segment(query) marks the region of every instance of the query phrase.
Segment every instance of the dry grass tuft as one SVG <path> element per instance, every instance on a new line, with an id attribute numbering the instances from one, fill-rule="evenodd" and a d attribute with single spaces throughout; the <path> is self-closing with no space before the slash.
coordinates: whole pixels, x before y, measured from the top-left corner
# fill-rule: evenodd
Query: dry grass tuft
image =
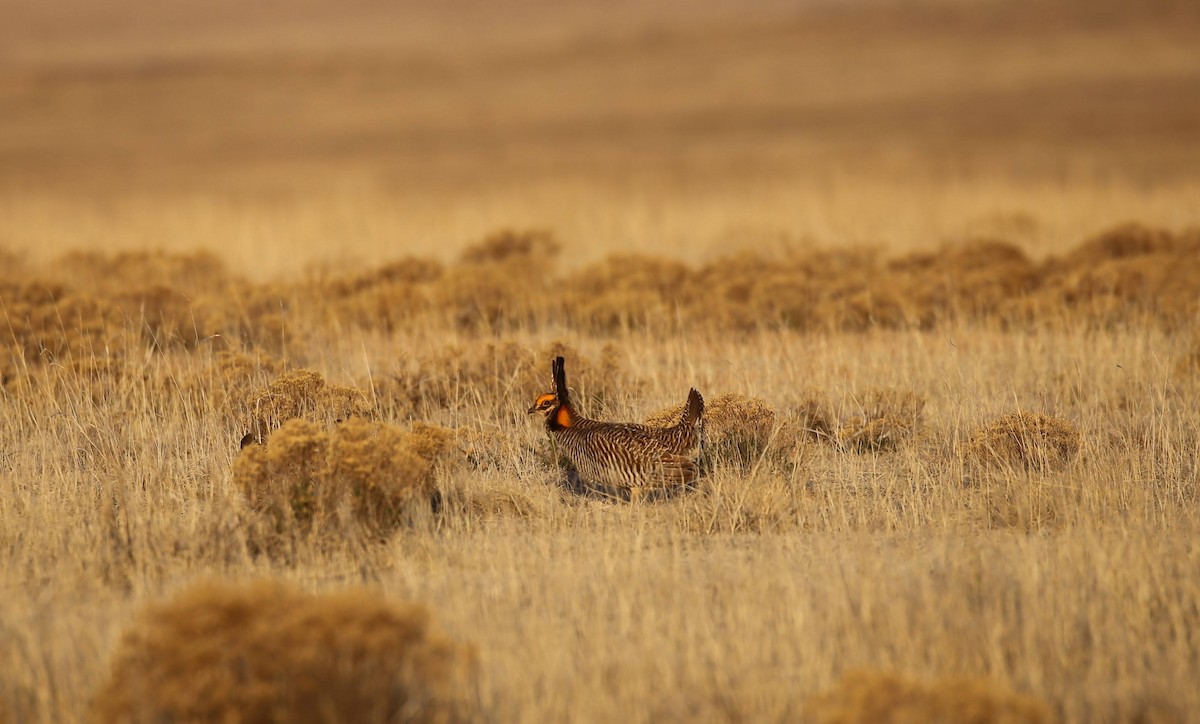
<path id="1" fill-rule="evenodd" d="M 492 233 L 479 242 L 466 248 L 460 257 L 463 262 L 472 265 L 505 264 L 515 264 L 525 268 L 544 269 L 557 257 L 561 250 L 561 245 L 550 232 L 543 230 L 514 230 L 506 229 Z"/>
<path id="2" fill-rule="evenodd" d="M 1086 239 L 1067 255 L 1064 260 L 1067 265 L 1077 268 L 1104 263 L 1108 261 L 1187 249 L 1187 243 L 1181 244 L 1182 239 L 1166 230 L 1147 227 L 1139 223 L 1129 222 L 1108 229 Z"/>
<path id="3" fill-rule="evenodd" d="M 620 395 L 636 391 L 642 383 L 627 369 L 615 345 L 605 345 L 598 360 L 582 355 L 573 346 L 557 341 L 535 348 L 512 341 L 502 341 L 460 346 L 448 346 L 411 361 L 401 370 L 372 380 L 377 407 L 393 418 L 428 418 L 442 411 L 498 400 L 512 412 L 523 414 L 534 397 L 553 388 L 549 367 L 551 359 L 561 355 L 568 360 L 569 380 L 579 408 L 589 414 L 602 414 L 610 402 Z"/>
<path id="4" fill-rule="evenodd" d="M 475 673 L 473 650 L 447 639 L 433 629 L 428 612 L 420 606 L 392 603 L 378 594 L 366 590 L 314 595 L 274 582 L 240 584 L 209 583 L 193 586 L 169 601 L 145 608 L 124 635 L 111 662 L 111 672 L 94 699 L 92 716 L 99 722 L 224 721 L 257 722 L 286 721 L 460 722 L 477 715 L 471 702 Z"/>
<path id="5" fill-rule="evenodd" d="M 715 465 L 731 464 L 744 469 L 754 465 L 768 449 L 776 429 L 777 411 L 765 401 L 756 397 L 751 398 L 737 393 L 725 393 L 706 401 L 704 419 L 705 459 Z M 644 420 L 646 424 L 659 427 L 669 427 L 679 422 L 685 402 L 653 413 Z"/>
<path id="6" fill-rule="evenodd" d="M 1021 411 L 1004 415 L 979 428 L 970 438 L 966 451 L 967 460 L 986 467 L 1021 468 L 1038 472 L 1046 472 L 1063 469 L 1075 458 L 1081 448 L 1081 438 L 1078 428 L 1070 421 L 1034 412 Z"/>
<path id="7" fill-rule="evenodd" d="M 1172 371 L 1177 381 L 1193 385 L 1200 384 L 1200 333 L 1194 335 L 1184 352 L 1175 359 Z"/>
<path id="8" fill-rule="evenodd" d="M 211 251 L 198 251 L 190 253 L 170 253 L 158 251 L 123 252 L 112 254 L 95 251 L 75 251 L 64 254 L 55 265 L 56 273 L 73 285 L 103 296 L 118 295 L 129 289 L 161 287 L 181 290 L 188 294 L 219 293 L 229 284 L 239 281 L 238 277 L 230 272 L 220 258 Z"/>
<path id="9" fill-rule="evenodd" d="M 351 533 L 354 525 L 362 526 L 370 535 L 384 535 L 422 510 L 428 510 L 435 495 L 435 470 L 450 448 L 453 436 L 449 430 L 422 424 L 409 431 L 352 417 L 328 432 L 319 424 L 303 419 L 290 420 L 272 434 L 263 445 L 245 447 L 233 463 L 233 481 L 246 497 L 251 508 L 270 523 L 269 537 L 282 538 L 318 536 L 328 532 Z"/>
<path id="10" fill-rule="evenodd" d="M 445 275 L 445 266 L 433 260 L 410 257 L 405 257 L 370 271 L 330 281 L 319 292 L 330 301 L 330 313 L 334 319 L 356 328 L 383 330 L 392 333 L 433 309 L 431 287 Z"/>
<path id="11" fill-rule="evenodd" d="M 1042 271 L 1022 250 L 1004 240 L 986 239 L 973 239 L 962 243 L 944 247 L 937 252 L 912 254 L 889 263 L 889 269 L 895 277 L 898 296 L 904 299 L 912 322 L 922 328 L 931 328 L 939 324 L 957 319 L 987 319 L 996 317 L 1007 318 L 1007 310 L 1012 301 L 1036 289 L 1042 278 Z"/>
<path id="12" fill-rule="evenodd" d="M 923 411 L 926 401 L 924 397 L 910 390 L 886 389 L 871 389 L 858 399 L 859 413 L 848 419 L 837 432 L 837 440 L 845 447 L 856 452 L 870 452 L 896 449 L 905 441 L 914 436 L 922 423 Z"/>
<path id="13" fill-rule="evenodd" d="M 581 329 L 604 333 L 630 328 L 669 327 L 695 298 L 697 279 L 692 271 L 680 261 L 642 255 L 616 255 L 582 269 L 567 277 L 561 286 L 568 294 L 570 303 L 562 305 L 570 321 Z"/>
<path id="14" fill-rule="evenodd" d="M 352 387 L 328 384 L 319 373 L 304 368 L 281 374 L 266 386 L 254 392 L 245 400 L 243 407 L 246 412 L 246 429 L 255 442 L 261 442 L 286 421 L 296 418 L 328 424 L 363 415 L 370 411 L 371 406 L 364 393 Z"/>
<path id="15" fill-rule="evenodd" d="M 560 247 L 551 234 L 543 231 L 516 231 L 504 230 L 492 234 L 479 243 L 467 248 L 462 255 L 460 264 L 453 266 L 439 281 L 433 292 L 435 306 L 461 329 L 469 330 L 513 328 L 535 324 L 546 309 L 555 306 L 547 291 L 553 287 L 552 272 Z"/>
<path id="16" fill-rule="evenodd" d="M 813 721 L 822 724 L 879 724 L 919 722 L 953 722 L 957 724 L 1049 724 L 1056 720 L 1047 704 L 1034 698 L 1014 692 L 991 681 L 975 679 L 950 678 L 929 682 L 921 682 L 897 674 L 885 672 L 854 671 L 846 674 L 832 689 L 809 700 L 808 705 Z"/>
<path id="17" fill-rule="evenodd" d="M 836 439 L 837 423 L 835 414 L 831 404 L 823 393 L 811 389 L 803 392 L 800 402 L 794 405 L 784 420 L 784 431 L 788 433 L 790 441 L 795 444 L 804 439 L 828 442 Z"/>
<path id="18" fill-rule="evenodd" d="M 187 400 L 196 409 L 214 412 L 232 423 L 242 424 L 251 417 L 252 402 L 261 391 L 267 388 L 271 381 L 284 373 L 286 369 L 286 362 L 260 350 L 240 351 L 225 350 L 217 353 L 195 374 L 183 381 L 182 389 Z"/>
<path id="19" fill-rule="evenodd" d="M 124 350 L 126 346 L 124 319 L 120 310 L 108 301 L 77 293 L 62 285 L 19 282 L 0 285 L 0 336 L 5 342 L 0 349 L 0 370 L 12 376 L 21 369 L 68 359 L 74 356 L 105 356 L 108 350 Z"/>
<path id="20" fill-rule="evenodd" d="M 114 298 L 131 328 L 138 329 L 152 349 L 161 350 L 174 346 L 193 347 L 202 339 L 216 331 L 208 327 L 201 312 L 194 308 L 191 300 L 184 293 L 165 286 L 152 286 L 139 288 L 118 294 Z"/>

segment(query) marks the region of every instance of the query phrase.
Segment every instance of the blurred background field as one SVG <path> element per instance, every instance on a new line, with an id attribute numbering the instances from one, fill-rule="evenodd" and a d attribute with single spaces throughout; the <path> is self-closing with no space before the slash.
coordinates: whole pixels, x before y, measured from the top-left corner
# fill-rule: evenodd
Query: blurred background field
<path id="1" fill-rule="evenodd" d="M 502 225 L 554 228 L 572 247 L 566 259 L 594 259 L 611 251 L 651 248 L 702 259 L 765 235 L 913 249 L 973 231 L 1014 231 L 1037 249 L 1056 250 L 1106 226 L 1133 219 L 1177 229 L 1196 222 L 1200 63 L 1194 49 L 1200 13 L 1191 1 L 1002 3 L 983 0 L 761 3 L 735 8 L 722 3 L 632 2 L 602 8 L 585 2 L 321 3 L 28 3 L 6 0 L 0 39 L 0 197 L 6 245 L 50 253 L 72 248 L 215 248 L 247 272 L 289 272 L 312 259 L 379 263 L 402 253 L 448 254 Z"/>
<path id="2" fill-rule="evenodd" d="M 1200 6 L 1193 2 L 910 0 L 715 2 L 184 2 L 0 2 L 0 567 L 0 722 L 210 720 L 249 711 L 340 720 L 499 721 L 1188 721 L 1200 707 L 1200 517 Z M 625 505 L 578 496 L 564 485 L 540 424 L 524 412 L 563 353 L 581 404 L 602 419 L 669 420 L 691 385 L 709 399 L 711 473 L 696 493 L 655 504 Z"/>

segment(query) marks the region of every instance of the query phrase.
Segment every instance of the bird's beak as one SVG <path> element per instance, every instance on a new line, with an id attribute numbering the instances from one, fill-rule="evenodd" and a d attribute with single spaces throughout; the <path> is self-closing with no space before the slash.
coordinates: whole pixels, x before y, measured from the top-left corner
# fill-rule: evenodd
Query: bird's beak
<path id="1" fill-rule="evenodd" d="M 536 412 L 537 412 L 537 408 L 535 404 L 534 406 L 532 406 L 527 410 L 527 414 L 532 414 Z"/>

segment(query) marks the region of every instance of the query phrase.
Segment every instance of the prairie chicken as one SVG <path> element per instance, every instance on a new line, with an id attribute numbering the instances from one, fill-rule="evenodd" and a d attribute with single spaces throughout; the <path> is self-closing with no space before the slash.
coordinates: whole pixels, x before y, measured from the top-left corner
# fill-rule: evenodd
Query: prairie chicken
<path id="1" fill-rule="evenodd" d="M 542 412 L 547 432 L 576 468 L 582 488 L 625 499 L 662 496 L 692 485 L 700 473 L 697 460 L 703 444 L 703 424 L 704 402 L 699 392 L 692 388 L 678 423 L 671 427 L 661 428 L 632 423 L 613 423 L 587 419 L 577 412 L 571 402 L 567 384 L 563 357 L 557 357 L 551 365 L 556 392 L 539 395 L 527 413 Z"/>

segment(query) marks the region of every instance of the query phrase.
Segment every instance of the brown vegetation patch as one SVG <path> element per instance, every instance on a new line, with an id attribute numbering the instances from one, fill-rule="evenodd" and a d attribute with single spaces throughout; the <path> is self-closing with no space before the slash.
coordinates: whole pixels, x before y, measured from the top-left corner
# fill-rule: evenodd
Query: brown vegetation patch
<path id="1" fill-rule="evenodd" d="M 241 407 L 245 409 L 247 434 L 256 442 L 261 442 L 286 421 L 298 418 L 327 424 L 366 414 L 372 407 L 362 392 L 352 387 L 328 384 L 320 374 L 312 370 L 300 369 L 281 374 L 264 387 L 250 394 Z"/>
<path id="2" fill-rule="evenodd" d="M 511 328 L 536 324 L 542 310 L 555 307 L 552 273 L 560 246 L 549 232 L 501 230 L 463 251 L 459 264 L 450 268 L 434 289 L 435 306 L 459 327 L 465 330 Z"/>
<path id="3" fill-rule="evenodd" d="M 960 724 L 1049 724 L 1055 720 L 1050 707 L 1035 698 L 1017 693 L 995 682 L 981 679 L 947 678 L 929 682 L 921 682 L 898 674 L 886 672 L 857 671 L 846 674 L 832 689 L 809 700 L 808 707 L 813 721 L 822 724 L 880 724 L 916 722 L 954 722 Z"/>
<path id="4" fill-rule="evenodd" d="M 330 313 L 334 318 L 359 328 L 395 331 L 433 308 L 430 287 L 446 273 L 443 265 L 435 261 L 413 257 L 406 257 L 368 272 L 330 281 L 320 293 L 330 302 Z"/>
<path id="5" fill-rule="evenodd" d="M 331 298 L 328 304 L 318 304 L 311 301 L 324 293 L 305 284 L 252 284 L 244 283 L 231 286 L 223 297 L 211 301 L 204 311 L 215 318 L 212 326 L 222 334 L 232 337 L 246 347 L 260 349 L 273 355 L 287 358 L 291 351 L 304 348 L 310 342 L 314 326 L 329 321 L 325 316 L 332 309 L 334 314 L 341 314 L 336 298 Z"/>
<path id="6" fill-rule="evenodd" d="M 174 346 L 194 347 L 199 341 L 216 330 L 207 327 L 202 313 L 194 307 L 192 301 L 183 293 L 165 286 L 154 286 L 136 289 L 116 295 L 114 300 L 125 316 L 130 327 L 140 331 L 148 344 L 153 348 L 159 350 Z"/>
<path id="7" fill-rule="evenodd" d="M 69 284 L 101 296 L 116 296 L 130 289 L 163 287 L 180 290 L 187 294 L 220 293 L 228 284 L 238 281 L 238 277 L 230 272 L 218 256 L 209 250 L 183 254 L 162 252 L 121 252 L 114 254 L 92 251 L 73 251 L 64 255 L 54 265 L 55 273 Z"/>
<path id="8" fill-rule="evenodd" d="M 0 333 L 6 343 L 0 347 L 0 369 L 12 374 L 18 369 L 66 359 L 73 355 L 102 356 L 110 349 L 125 350 L 124 319 L 119 309 L 110 302 L 77 293 L 61 285 L 32 282 L 0 284 Z"/>
<path id="9" fill-rule="evenodd" d="M 440 410 L 455 409 L 467 405 L 499 400 L 513 412 L 523 414 L 535 395 L 553 390 L 549 362 L 558 355 L 568 359 L 568 378 L 578 409 L 586 414 L 599 415 L 618 394 L 636 391 L 640 384 L 622 362 L 619 350 L 612 343 L 603 346 L 599 359 L 592 359 L 559 340 L 538 349 L 510 341 L 444 347 L 426 356 L 412 359 L 402 370 L 372 380 L 377 405 L 394 418 L 422 418 Z"/>
<path id="10" fill-rule="evenodd" d="M 764 400 L 735 393 L 726 393 L 705 401 L 704 423 L 705 459 L 717 464 L 731 464 L 744 468 L 752 467 L 767 450 L 776 428 L 777 411 Z M 678 423 L 686 402 L 655 412 L 644 420 L 646 424 L 658 427 L 668 427 Z"/>
<path id="11" fill-rule="evenodd" d="M 270 381 L 283 374 L 287 366 L 284 361 L 259 350 L 241 351 L 225 351 L 218 352 L 194 375 L 183 381 L 182 389 L 188 402 L 197 409 L 216 412 L 224 418 L 241 424 L 251 416 L 252 402 L 268 386 Z"/>
<path id="12" fill-rule="evenodd" d="M 863 394 L 858 401 L 860 412 L 847 420 L 837 432 L 837 440 L 845 447 L 856 452 L 869 452 L 894 449 L 915 434 L 922 422 L 925 398 L 910 390 L 888 389 L 872 389 Z"/>
<path id="13" fill-rule="evenodd" d="M 893 261 L 887 266 L 894 276 L 898 296 L 905 299 L 913 321 L 921 328 L 931 328 L 937 324 L 957 318 L 984 319 L 998 316 L 1005 317 L 1009 302 L 1035 290 L 1043 274 L 1021 249 L 1005 241 L 989 239 L 973 239 L 961 244 L 946 246 L 934 253 L 917 253 Z"/>
<path id="14" fill-rule="evenodd" d="M 1038 312 L 1052 312 L 1056 307 L 1070 315 L 1098 325 L 1128 324 L 1151 320 L 1171 330 L 1189 324 L 1200 310 L 1200 296 L 1195 292 L 1200 286 L 1200 229 L 1190 229 L 1177 234 L 1131 223 L 1110 229 L 1088 239 L 1061 260 L 1051 259 L 1045 263 L 1046 278 L 1035 299 L 1035 305 L 1045 306 Z"/>
<path id="15" fill-rule="evenodd" d="M 374 533 L 386 533 L 423 508 L 427 510 L 436 493 L 434 471 L 453 441 L 451 431 L 428 425 L 416 425 L 412 430 L 351 418 L 327 432 L 320 424 L 301 419 L 289 420 L 268 438 L 265 445 L 252 445 L 243 449 L 233 463 L 233 481 L 246 497 L 251 508 L 271 522 L 271 535 L 316 534 L 331 530 L 346 530 L 351 521 Z"/>
<path id="16" fill-rule="evenodd" d="M 145 608 L 125 632 L 111 662 L 111 671 L 94 699 L 93 716 L 100 722 L 221 721 L 374 721 L 457 722 L 471 719 L 475 672 L 474 651 L 443 636 L 432 627 L 429 614 L 423 607 L 390 602 L 377 593 L 363 590 L 314 595 L 277 583 L 238 584 L 209 583 L 193 586 L 169 601 Z"/>
<path id="17" fill-rule="evenodd" d="M 1021 411 L 1004 415 L 979 428 L 971 437 L 966 450 L 969 461 L 988 467 L 1020 468 L 1042 472 L 1062 469 L 1075 458 L 1081 448 L 1081 436 L 1077 427 L 1070 421 L 1035 412 Z"/>
<path id="18" fill-rule="evenodd" d="M 561 245 L 551 232 L 543 230 L 520 230 L 504 229 L 490 234 L 479 242 L 466 248 L 461 255 L 461 261 L 470 265 L 512 264 L 530 271 L 545 270 L 552 265 L 561 251 Z"/>
<path id="19" fill-rule="evenodd" d="M 612 332 L 620 329 L 649 327 L 657 329 L 671 326 L 676 321 L 675 312 L 688 307 L 695 294 L 695 273 L 684 264 L 678 261 L 642 255 L 616 255 L 582 269 L 567 277 L 561 287 L 569 296 L 570 303 L 562 305 L 570 320 L 580 328 L 600 332 Z"/>
<path id="20" fill-rule="evenodd" d="M 1133 221 L 1108 229 L 1088 238 L 1063 258 L 1065 266 L 1077 268 L 1096 265 L 1110 261 L 1155 254 L 1197 251 L 1195 239 L 1186 234 L 1178 236 L 1164 229 L 1147 227 Z"/>
<path id="21" fill-rule="evenodd" d="M 821 393 L 815 390 L 807 390 L 802 396 L 801 401 L 793 406 L 790 412 L 785 418 L 785 428 L 795 443 L 805 439 L 828 442 L 834 439 L 837 428 L 836 416 L 827 398 Z"/>
<path id="22" fill-rule="evenodd" d="M 408 257 L 362 272 L 283 283 L 254 284 L 233 276 L 210 255 L 72 253 L 57 261 L 53 271 L 65 284 L 38 285 L 10 276 L 0 284 L 0 296 L 12 336 L 26 356 L 100 344 L 119 333 L 137 332 L 154 348 L 191 347 L 218 335 L 283 356 L 324 327 L 341 325 L 393 333 L 426 319 L 470 330 L 534 329 L 551 324 L 604 335 L 624 330 L 672 331 L 681 327 L 744 331 L 773 327 L 829 332 L 921 328 L 961 322 L 1013 325 L 1076 322 L 1094 326 L 1154 322 L 1174 330 L 1192 322 L 1200 308 L 1200 230 L 1174 232 L 1128 224 L 1097 234 L 1067 255 L 1038 262 L 1004 239 L 978 238 L 888 260 L 878 250 L 801 248 L 770 258 L 744 252 L 696 268 L 677 260 L 647 255 L 616 255 L 563 274 L 556 270 L 561 246 L 550 232 L 501 230 L 466 249 L 455 264 Z"/>

